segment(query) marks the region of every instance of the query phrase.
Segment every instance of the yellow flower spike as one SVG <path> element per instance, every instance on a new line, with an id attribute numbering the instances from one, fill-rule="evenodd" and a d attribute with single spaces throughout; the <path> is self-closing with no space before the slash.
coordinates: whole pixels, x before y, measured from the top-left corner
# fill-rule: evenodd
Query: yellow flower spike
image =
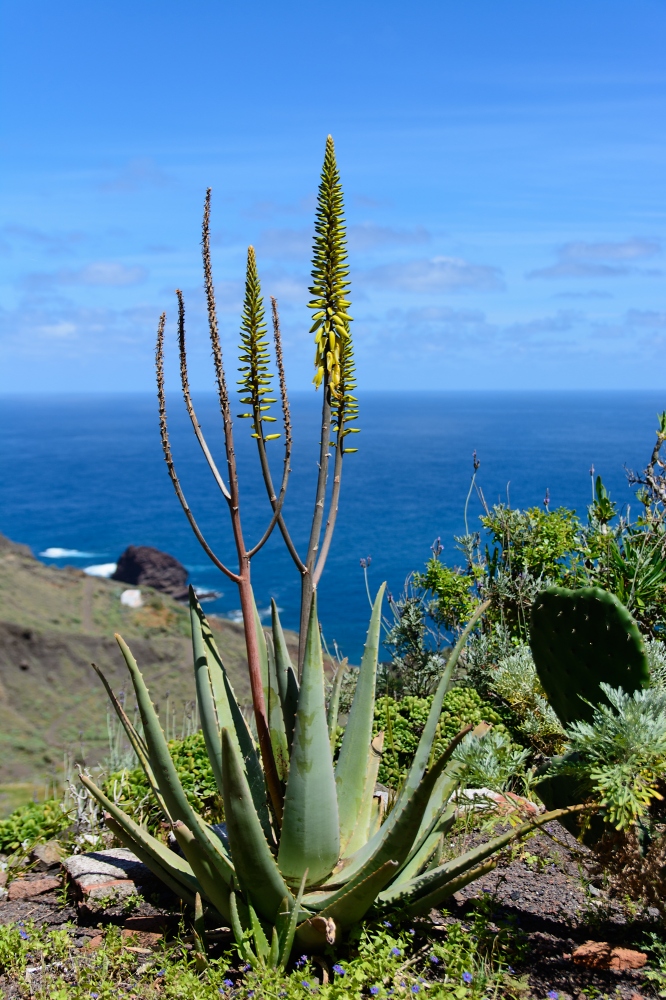
<path id="1" fill-rule="evenodd" d="M 252 418 L 252 437 L 259 438 L 260 422 L 267 419 L 276 420 L 259 415 L 270 409 L 270 404 L 276 401 L 272 396 L 271 382 L 272 374 L 267 370 L 270 362 L 263 305 L 254 249 L 251 245 L 248 249 L 246 274 L 245 295 L 241 323 L 241 339 L 239 360 L 246 363 L 237 369 L 243 376 L 237 383 L 245 395 L 241 399 L 242 404 L 252 408 L 251 412 L 238 414 L 239 418 Z M 266 437 L 265 440 L 272 440 L 281 435 L 273 434 Z"/>

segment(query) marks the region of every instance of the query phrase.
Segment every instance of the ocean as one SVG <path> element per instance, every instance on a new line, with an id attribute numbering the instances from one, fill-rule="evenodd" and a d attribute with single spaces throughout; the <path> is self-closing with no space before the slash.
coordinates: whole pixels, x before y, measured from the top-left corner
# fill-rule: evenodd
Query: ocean
<path id="1" fill-rule="evenodd" d="M 551 509 L 566 504 L 584 515 L 591 496 L 591 466 L 602 476 L 615 501 L 635 505 L 624 468 L 643 469 L 653 446 L 657 412 L 666 408 L 666 392 L 444 392 L 360 394 L 358 453 L 345 457 L 340 511 L 332 548 L 320 589 L 320 616 L 327 642 L 335 641 L 352 662 L 358 663 L 370 614 L 360 560 L 371 556 L 369 575 L 373 591 L 385 579 L 392 593 L 400 593 L 407 575 L 425 565 L 434 538 L 441 538 L 444 559 L 453 565 L 457 558 L 454 536 L 464 532 L 464 506 L 471 479 L 473 450 L 481 461 L 477 479 L 489 504 L 509 501 L 514 507 L 541 505 L 548 489 Z M 0 532 L 27 545 L 47 563 L 81 567 L 114 562 L 128 544 L 156 546 L 184 562 L 195 586 L 223 595 L 205 605 L 207 612 L 236 618 L 239 604 L 234 586 L 208 560 L 193 535 L 173 491 L 161 453 L 156 399 L 150 395 L 6 396 L 0 398 Z M 188 502 L 217 555 L 234 566 L 226 506 L 204 463 L 178 394 L 170 398 L 170 431 L 176 463 Z M 283 512 L 299 549 L 305 549 L 314 499 L 320 397 L 313 392 L 293 394 L 294 449 L 291 480 Z M 286 627 L 297 627 L 300 580 L 277 532 L 252 564 L 256 601 L 263 611 L 274 596 Z M 247 419 L 235 422 L 245 536 L 256 541 L 261 535 L 270 515 Z M 204 431 L 223 472 L 221 424 L 214 394 L 202 394 L 194 399 Z M 474 495 L 468 512 L 472 531 L 482 507 Z M 271 445 L 277 480 L 282 458 L 280 441 Z M 39 555 L 53 549 L 65 550 L 57 559 Z"/>

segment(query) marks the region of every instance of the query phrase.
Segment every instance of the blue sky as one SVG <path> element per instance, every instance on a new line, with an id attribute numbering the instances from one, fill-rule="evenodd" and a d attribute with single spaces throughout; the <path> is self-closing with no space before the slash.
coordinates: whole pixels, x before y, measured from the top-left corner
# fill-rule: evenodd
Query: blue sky
<path id="1" fill-rule="evenodd" d="M 445 0 L 248 3 L 91 0 L 3 0 L 0 29 L 0 263 L 0 391 L 152 390 L 152 356 L 157 318 L 165 308 L 174 334 L 174 288 L 185 289 L 195 388 L 212 389 L 201 288 L 199 232 L 204 189 L 213 187 L 214 267 L 226 351 L 236 347 L 246 246 L 255 244 L 265 294 L 279 297 L 290 383 L 301 390 L 311 383 L 313 354 L 306 305 L 314 200 L 326 134 L 334 134 L 346 196 L 359 385 L 364 388 L 662 388 L 666 339 L 665 96 L 666 1 L 662 0 L 470 0 Z"/>

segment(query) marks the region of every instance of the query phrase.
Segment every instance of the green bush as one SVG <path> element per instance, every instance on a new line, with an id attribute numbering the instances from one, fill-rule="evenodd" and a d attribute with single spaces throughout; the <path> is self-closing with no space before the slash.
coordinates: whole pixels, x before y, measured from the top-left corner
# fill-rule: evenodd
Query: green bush
<path id="1" fill-rule="evenodd" d="M 216 823 L 222 819 L 222 805 L 208 757 L 202 732 L 199 731 L 181 740 L 171 740 L 168 745 L 181 782 L 189 801 L 208 823 Z M 151 832 L 157 832 L 163 819 L 142 768 L 138 767 L 130 771 L 123 770 L 110 774 L 102 786 L 106 794 L 115 801 L 139 823 L 145 823 Z"/>
<path id="2" fill-rule="evenodd" d="M 0 851 L 7 853 L 15 852 L 25 844 L 29 845 L 55 837 L 71 824 L 72 816 L 65 808 L 62 802 L 54 799 L 50 799 L 42 802 L 32 802 L 18 808 L 0 823 Z"/>
<path id="3" fill-rule="evenodd" d="M 432 696 L 421 698 L 409 696 L 398 701 L 390 697 L 380 698 L 376 704 L 374 718 L 373 735 L 384 729 L 384 750 L 378 777 L 379 782 L 396 789 L 404 777 L 414 755 L 432 703 Z M 483 721 L 492 724 L 498 731 L 507 732 L 500 716 L 490 704 L 482 699 L 474 689 L 456 687 L 449 690 L 445 696 L 432 754 L 436 759 L 446 748 L 453 737 L 464 727 L 470 724 L 474 726 Z"/>

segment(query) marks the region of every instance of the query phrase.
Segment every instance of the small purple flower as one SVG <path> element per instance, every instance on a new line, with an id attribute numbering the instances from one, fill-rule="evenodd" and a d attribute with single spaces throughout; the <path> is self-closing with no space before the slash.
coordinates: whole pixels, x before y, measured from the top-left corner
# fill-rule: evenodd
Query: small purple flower
<path id="1" fill-rule="evenodd" d="M 370 992 L 373 996 L 378 994 L 380 989 L 378 985 L 374 985 L 370 987 Z"/>
<path id="2" fill-rule="evenodd" d="M 392 927 L 392 923 L 391 922 L 386 920 L 386 921 L 383 922 L 383 926 L 390 928 Z"/>
<path id="3" fill-rule="evenodd" d="M 157 976 L 164 976 L 166 972 L 166 969 L 162 969 L 157 972 Z"/>
<path id="4" fill-rule="evenodd" d="M 547 993 L 547 996 L 548 1000 L 558 1000 L 558 994 L 556 991 L 552 990 Z"/>
<path id="5" fill-rule="evenodd" d="M 416 929 L 412 928 L 410 929 L 409 929 L 408 933 L 412 935 L 415 935 L 415 930 Z"/>
<path id="6" fill-rule="evenodd" d="M 302 968 L 302 967 L 307 961 L 307 956 L 305 955 L 301 955 L 299 959 L 297 960 L 295 964 L 296 968 Z"/>
<path id="7" fill-rule="evenodd" d="M 303 981 L 302 980 L 301 985 L 308 989 L 310 989 L 310 985 L 308 981 Z"/>
<path id="8" fill-rule="evenodd" d="M 23 940 L 29 940 L 29 936 L 22 928 L 19 932 L 20 936 Z"/>
<path id="9" fill-rule="evenodd" d="M 401 954 L 400 948 L 394 947 L 392 948 L 391 949 L 391 954 L 396 957 L 399 957 Z"/>
<path id="10" fill-rule="evenodd" d="M 91 992 L 90 997 L 91 995 L 92 1000 L 97 1000 L 97 999 L 99 996 L 99 994 L 95 992 Z"/>
<path id="11" fill-rule="evenodd" d="M 420 986 L 416 984 L 413 984 L 411 988 L 411 992 L 415 994 L 420 992 Z"/>
<path id="12" fill-rule="evenodd" d="M 436 955 L 432 954 L 429 956 L 431 964 L 439 964 L 440 959 L 436 956 Z"/>
<path id="13" fill-rule="evenodd" d="M 234 984 L 232 980 L 227 978 L 223 980 L 223 985 L 227 987 L 232 987 Z"/>
<path id="14" fill-rule="evenodd" d="M 344 976 L 345 975 L 345 971 L 342 965 L 338 964 L 336 964 L 332 966 L 332 968 L 335 973 L 340 976 Z"/>
<path id="15" fill-rule="evenodd" d="M 247 996 L 250 997 L 254 997 L 255 993 L 255 991 L 253 990 L 249 990 Z"/>
<path id="16" fill-rule="evenodd" d="M 510 965 L 507 967 L 507 971 L 512 975 L 516 972 L 515 971 Z"/>
<path id="17" fill-rule="evenodd" d="M 462 977 L 463 981 L 468 984 L 472 982 L 473 980 L 473 975 L 469 972 L 463 972 Z"/>

